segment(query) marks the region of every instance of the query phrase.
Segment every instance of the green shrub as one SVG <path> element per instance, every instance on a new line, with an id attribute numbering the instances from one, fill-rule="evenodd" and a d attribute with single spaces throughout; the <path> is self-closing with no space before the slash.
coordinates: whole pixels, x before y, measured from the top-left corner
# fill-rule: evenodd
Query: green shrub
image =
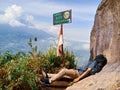
<path id="1" fill-rule="evenodd" d="M 74 56 L 73 52 L 69 52 L 66 48 L 66 50 L 64 50 L 64 55 L 62 56 L 57 56 L 56 47 L 52 46 L 51 46 L 45 54 L 45 59 L 46 63 L 45 61 L 43 68 L 47 71 L 52 72 L 57 72 L 58 70 L 59 69 L 64 67 L 69 68 L 75 68 L 76 67 L 75 62 L 75 54 Z"/>
<path id="2" fill-rule="evenodd" d="M 29 44 L 32 49 L 31 50 L 29 54 L 25 54 L 24 52 L 19 52 L 15 54 L 11 54 L 8 52 L 7 52 L 2 55 L 0 55 L 0 89 L 3 90 L 38 90 L 39 88 L 39 80 L 41 76 L 41 71 L 42 69 L 49 72 L 58 72 L 59 69 L 64 67 L 69 68 L 75 68 L 75 64 L 74 61 L 75 57 L 73 52 L 69 52 L 66 48 L 66 50 L 64 50 L 64 55 L 62 56 L 57 56 L 56 47 L 54 46 L 50 46 L 50 48 L 44 53 L 39 51 L 38 53 L 37 50 L 36 46 L 32 45 L 32 40 L 31 38 Z M 35 38 L 35 41 L 37 41 L 37 38 Z"/>

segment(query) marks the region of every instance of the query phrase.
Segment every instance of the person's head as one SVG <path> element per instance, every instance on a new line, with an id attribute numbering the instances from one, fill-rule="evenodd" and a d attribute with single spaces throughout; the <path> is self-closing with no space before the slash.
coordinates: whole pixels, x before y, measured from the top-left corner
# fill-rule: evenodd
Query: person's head
<path id="1" fill-rule="evenodd" d="M 99 65 L 103 67 L 104 66 L 107 64 L 107 59 L 101 54 L 99 55 L 97 55 L 94 60 L 96 60 L 98 64 Z"/>

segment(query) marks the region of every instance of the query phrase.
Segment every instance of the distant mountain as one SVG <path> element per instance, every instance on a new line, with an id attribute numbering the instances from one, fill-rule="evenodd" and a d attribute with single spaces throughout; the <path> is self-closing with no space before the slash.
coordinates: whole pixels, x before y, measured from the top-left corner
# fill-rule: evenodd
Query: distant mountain
<path id="1" fill-rule="evenodd" d="M 33 44 L 38 46 L 38 50 L 41 51 L 46 51 L 50 46 L 51 45 L 56 45 L 57 37 L 56 35 L 56 37 L 45 32 L 41 30 L 38 30 L 25 27 L 12 27 L 8 25 L 0 25 L 0 52 L 3 53 L 6 51 L 10 51 L 11 53 L 15 53 L 19 51 L 22 51 L 27 53 L 27 52 L 31 50 L 31 49 L 28 44 L 28 42 L 30 38 L 34 39 L 34 37 L 37 37 L 38 39 L 38 41 Z M 65 38 L 64 43 L 64 48 L 66 48 L 70 51 L 73 51 L 75 53 L 76 57 L 76 59 L 78 63 L 78 64 L 82 63 L 81 64 L 86 62 L 87 60 L 88 62 L 89 54 L 89 49 L 84 49 L 83 46 L 85 45 L 89 45 L 89 43 L 88 42 L 84 42 L 74 41 L 68 39 L 66 40 Z M 80 66 L 81 66 L 81 65 L 77 65 Z"/>
<path id="2" fill-rule="evenodd" d="M 28 44 L 29 39 L 32 38 L 36 37 L 38 38 L 38 42 L 36 42 L 40 45 L 38 46 L 45 46 L 43 47 L 50 45 L 50 42 L 45 43 L 45 41 L 48 41 L 48 39 L 55 37 L 41 30 L 31 29 L 33 28 L 21 27 L 12 27 L 8 25 L 0 25 L 0 52 L 10 51 L 12 52 L 23 51 L 27 52 L 30 48 L 29 49 L 27 42 Z M 42 47 L 41 47 L 42 49 L 44 48 Z"/>

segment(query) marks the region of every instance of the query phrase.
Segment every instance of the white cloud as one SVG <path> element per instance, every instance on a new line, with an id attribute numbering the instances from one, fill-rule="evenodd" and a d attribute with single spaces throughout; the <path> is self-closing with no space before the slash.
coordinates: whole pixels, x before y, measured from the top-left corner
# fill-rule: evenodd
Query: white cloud
<path id="1" fill-rule="evenodd" d="M 64 35 L 64 38 L 67 39 L 76 41 L 80 41 L 83 42 L 81 41 L 88 42 L 89 42 L 90 34 L 90 29 L 88 28 L 82 28 L 84 29 L 80 28 L 65 28 L 64 33 L 63 31 Z"/>
<path id="2" fill-rule="evenodd" d="M 43 22 L 37 21 L 34 17 L 34 16 L 27 14 L 24 12 L 23 13 L 23 8 L 20 6 L 14 5 L 12 5 L 8 7 L 4 12 L 4 14 L 0 14 L 0 24 L 8 24 L 14 27 L 25 26 L 29 27 L 30 28 L 34 28 L 40 30 L 48 30 L 49 28 L 50 27 L 49 23 L 44 22 L 42 21 Z M 45 27 L 48 26 L 49 26 L 49 27 Z M 22 19 L 22 23 L 21 21 Z"/>
<path id="3" fill-rule="evenodd" d="M 32 25 L 28 25 L 28 27 L 37 29 L 38 30 L 42 30 L 49 33 L 50 31 L 50 24 L 45 22 L 40 22 L 36 20 L 32 20 L 34 21 L 29 23 Z"/>
<path id="4" fill-rule="evenodd" d="M 12 26 L 24 26 L 24 24 L 23 24 L 18 20 L 19 18 L 22 14 L 22 12 L 23 12 L 21 7 L 16 5 L 13 5 L 9 7 L 5 10 L 4 14 L 0 15 L 0 23 L 3 24 L 8 24 Z"/>
<path id="5" fill-rule="evenodd" d="M 50 32 L 56 35 L 58 34 L 59 28 L 58 26 L 54 26 L 54 25 L 50 27 Z"/>
<path id="6" fill-rule="evenodd" d="M 9 24 L 14 27 L 24 26 L 24 24 L 23 24 L 18 21 L 14 19 L 12 20 L 11 21 L 10 19 Z"/>
<path id="7" fill-rule="evenodd" d="M 34 20 L 34 17 L 31 15 L 26 15 L 26 20 L 27 22 L 31 22 L 31 24 Z"/>
<path id="8" fill-rule="evenodd" d="M 54 2 L 47 1 L 47 2 L 43 0 L 44 1 L 36 2 L 31 2 L 27 4 L 26 5 L 25 9 L 27 12 L 28 13 L 41 17 L 41 16 L 43 17 L 43 21 L 41 22 L 36 22 L 35 20 L 33 27 L 34 25 L 34 28 L 40 29 L 44 29 L 48 32 L 50 32 L 57 35 L 59 30 L 59 28 L 55 26 L 49 25 L 52 23 L 52 19 L 51 22 L 50 24 L 50 21 L 46 23 L 45 21 L 44 23 L 44 19 L 46 20 L 45 18 L 53 19 L 52 18 L 52 14 L 57 12 L 62 11 L 69 9 L 72 9 L 72 18 L 74 22 L 75 20 L 74 24 L 75 23 L 78 21 L 82 22 L 82 21 L 86 22 L 95 20 L 94 19 L 94 15 L 96 10 L 95 11 L 96 6 L 93 5 L 89 6 L 89 9 L 87 5 L 71 5 L 61 4 Z M 77 28 L 76 32 L 78 30 Z M 84 36 L 85 38 L 85 33 Z M 90 31 L 90 28 L 89 29 Z M 82 35 L 83 37 L 83 34 Z"/>
<path id="9" fill-rule="evenodd" d="M 82 48 L 85 50 L 89 50 L 90 48 L 90 44 L 89 43 L 87 44 L 83 44 Z"/>
<path id="10" fill-rule="evenodd" d="M 9 19 L 13 19 L 21 16 L 22 12 L 22 8 L 21 7 L 16 5 L 12 5 L 12 6 L 7 8 L 5 11 L 5 16 Z"/>
<path id="11" fill-rule="evenodd" d="M 32 14 L 46 17 L 52 17 L 52 14 L 55 13 L 66 10 L 71 9 L 72 9 L 73 19 L 79 19 L 84 21 L 88 21 L 86 20 L 91 21 L 92 19 L 92 22 L 94 17 L 93 15 L 95 14 L 96 10 L 96 6 L 94 5 L 89 5 L 89 9 L 86 2 L 86 5 L 77 4 L 73 4 L 69 5 L 70 4 L 66 5 L 68 4 L 61 4 L 56 2 L 46 1 L 48 2 L 44 1 L 40 1 L 36 2 L 31 2 L 25 5 L 30 8 L 25 8 L 28 13 L 34 13 Z M 43 9 L 44 7 L 44 11 Z"/>
<path id="12" fill-rule="evenodd" d="M 29 7 L 29 8 L 25 8 L 28 13 L 33 13 L 35 15 L 39 15 L 48 17 L 52 16 L 52 14 L 66 9 L 70 9 L 71 8 L 67 5 L 63 5 L 55 3 L 54 3 L 47 1 L 49 2 L 42 1 L 44 2 L 39 1 L 41 2 L 31 2 L 27 4 L 27 7 Z M 31 8 L 31 6 L 32 6 L 32 7 Z M 34 8 L 33 9 L 33 7 L 34 7 Z"/>

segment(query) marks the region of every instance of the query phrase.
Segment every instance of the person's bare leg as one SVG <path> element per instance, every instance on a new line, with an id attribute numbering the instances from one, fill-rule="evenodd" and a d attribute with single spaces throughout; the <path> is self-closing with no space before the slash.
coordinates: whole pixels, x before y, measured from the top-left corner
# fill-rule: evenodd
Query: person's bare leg
<path id="1" fill-rule="evenodd" d="M 71 77 L 73 79 L 77 78 L 79 76 L 79 72 L 77 70 L 71 69 L 67 69 L 66 68 L 62 69 L 59 73 L 55 74 L 49 74 L 47 75 L 52 77 L 49 79 L 51 83 L 52 82 L 53 82 L 59 79 L 60 79 L 65 76 Z"/>
<path id="2" fill-rule="evenodd" d="M 53 77 L 58 74 L 54 74 L 48 73 L 49 78 Z M 65 75 L 62 77 L 65 78 L 72 79 L 72 77 Z"/>
<path id="3" fill-rule="evenodd" d="M 48 78 L 50 78 L 56 75 L 57 74 L 47 73 L 42 70 L 42 74 L 45 79 L 48 75 Z M 47 75 L 46 76 L 46 74 L 47 74 Z"/>
<path id="4" fill-rule="evenodd" d="M 57 74 L 48 73 L 48 77 L 50 78 L 55 76 Z"/>

